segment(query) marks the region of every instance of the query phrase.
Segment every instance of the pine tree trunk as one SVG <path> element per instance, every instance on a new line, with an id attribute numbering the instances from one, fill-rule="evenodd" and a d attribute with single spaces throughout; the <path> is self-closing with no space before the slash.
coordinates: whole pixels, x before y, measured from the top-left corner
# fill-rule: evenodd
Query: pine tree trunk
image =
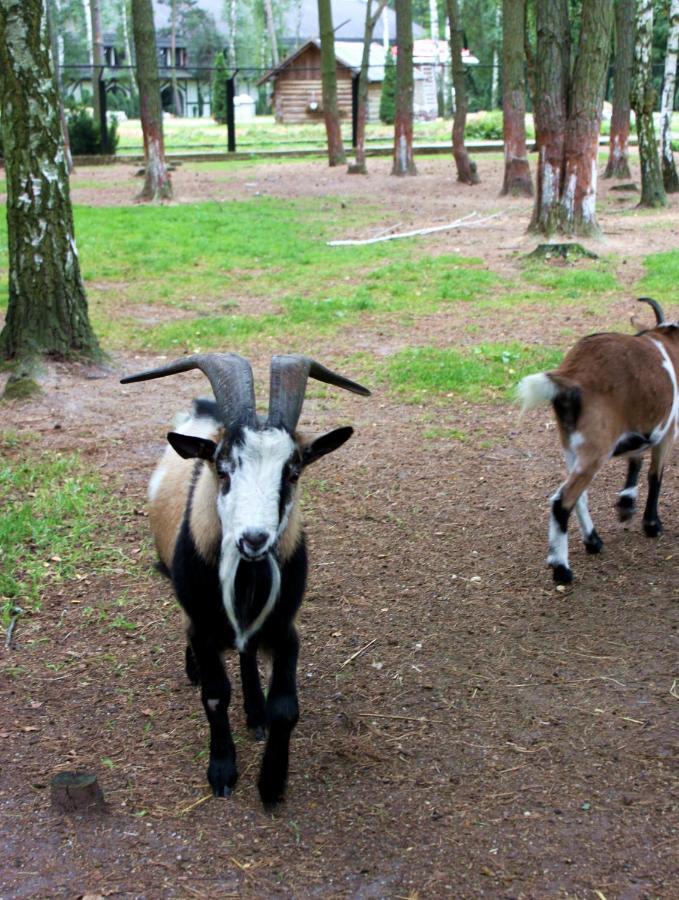
<path id="1" fill-rule="evenodd" d="M 479 183 L 479 178 L 476 165 L 470 158 L 466 149 L 464 136 L 467 112 L 467 97 L 465 80 L 466 76 L 464 66 L 462 62 L 463 34 L 458 0 L 447 0 L 447 6 L 450 28 L 450 42 L 452 65 L 453 82 L 455 97 L 455 112 L 452 133 L 452 142 L 453 154 L 457 170 L 457 177 L 460 182 L 471 185 Z"/>
<path id="2" fill-rule="evenodd" d="M 679 0 L 672 0 L 670 9 L 668 37 L 661 105 L 661 151 L 663 180 L 665 189 L 668 193 L 679 192 L 679 178 L 673 157 L 671 135 L 672 137 L 671 125 L 676 78 L 678 48 L 679 50 Z"/>
<path id="3" fill-rule="evenodd" d="M 632 104 L 635 114 L 639 148 L 642 188 L 640 207 L 661 207 L 667 204 L 662 178 L 653 120 L 656 96 L 652 81 L 653 0 L 637 0 L 637 32 L 634 56 L 634 67 L 632 83 Z"/>
<path id="4" fill-rule="evenodd" d="M 417 174 L 413 156 L 413 106 L 414 96 L 413 63 L 412 6 L 411 0 L 396 0 L 395 6 L 396 16 L 397 47 L 393 163 L 391 175 L 401 176 Z"/>
<path id="5" fill-rule="evenodd" d="M 634 41 L 636 0 L 617 0 L 616 11 L 614 78 L 609 157 L 604 177 L 608 178 L 631 179 L 631 174 L 628 159 L 628 144 L 630 129 L 630 90 L 634 51 Z"/>
<path id="6" fill-rule="evenodd" d="M 321 46 L 321 64 L 322 100 L 327 139 L 328 158 L 329 166 L 335 166 L 347 162 L 342 139 L 340 119 L 337 99 L 336 66 L 332 13 L 330 0 L 318 0 L 318 11 Z"/>
<path id="7" fill-rule="evenodd" d="M 172 198 L 172 189 L 170 177 L 165 162 L 162 113 L 156 41 L 151 0 L 132 0 L 132 20 L 136 59 L 136 72 L 140 101 L 141 118 L 144 141 L 145 171 L 145 182 L 138 199 L 144 201 L 168 199 Z"/>
<path id="8" fill-rule="evenodd" d="M 373 0 L 367 0 L 363 48 L 361 66 L 359 77 L 355 159 L 354 165 L 349 167 L 349 171 L 353 174 L 368 174 L 365 159 L 365 135 L 368 113 L 369 91 L 369 69 L 370 49 L 374 28 L 388 0 L 378 0 L 375 11 L 371 10 Z"/>
<path id="9" fill-rule="evenodd" d="M 101 107 L 99 91 L 99 83 L 102 72 L 104 62 L 103 35 L 100 0 L 89 0 L 92 32 L 93 67 L 92 74 L 93 107 L 94 121 L 99 128 L 101 113 Z"/>
<path id="10" fill-rule="evenodd" d="M 537 28 L 536 77 L 536 102 L 534 116 L 538 157 L 536 201 L 530 229 L 548 235 L 556 230 L 559 219 L 559 206 L 564 175 L 564 159 L 570 65 L 570 27 L 568 11 L 568 0 L 537 0 L 536 13 Z"/>
<path id="11" fill-rule="evenodd" d="M 264 11 L 266 22 L 267 31 L 271 52 L 271 62 L 273 67 L 277 68 L 280 62 L 275 27 L 272 4 L 272 0 L 264 0 Z"/>
<path id="12" fill-rule="evenodd" d="M 49 36 L 43 0 L 0 0 L 0 99 L 6 171 L 9 260 L 9 304 L 4 328 L 0 336 L 0 354 L 5 358 L 28 359 L 41 355 L 100 357 L 101 353 L 89 322 L 87 304 L 74 237 L 72 213 L 59 117 L 57 92 L 50 64 Z"/>
<path id="13" fill-rule="evenodd" d="M 597 168 L 601 119 L 610 49 L 613 18 L 613 10 L 611 0 L 583 0 L 578 51 L 570 88 L 570 105 L 565 138 L 565 173 L 560 207 L 559 232 L 568 235 L 588 236 L 600 234 L 596 218 Z"/>
<path id="14" fill-rule="evenodd" d="M 505 167 L 501 195 L 532 196 L 533 189 L 527 153 L 525 130 L 525 112 L 524 51 L 523 42 L 525 27 L 525 0 L 503 0 L 503 44 L 503 119 L 504 157 Z"/>

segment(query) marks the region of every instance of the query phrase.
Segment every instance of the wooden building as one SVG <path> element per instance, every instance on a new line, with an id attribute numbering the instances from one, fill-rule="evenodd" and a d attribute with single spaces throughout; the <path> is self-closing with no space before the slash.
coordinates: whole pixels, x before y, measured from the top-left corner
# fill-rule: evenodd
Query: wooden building
<path id="1" fill-rule="evenodd" d="M 259 84 L 269 81 L 273 83 L 272 104 L 276 121 L 285 124 L 319 121 L 323 117 L 321 71 L 320 40 L 311 40 L 289 56 L 260 80 Z M 352 111 L 352 82 L 359 76 L 363 45 L 357 42 L 347 42 L 335 41 L 338 108 L 341 117 L 350 119 Z M 379 107 L 384 68 L 384 50 L 380 44 L 374 42 L 371 46 L 369 69 L 369 97 L 368 120 L 373 121 L 379 119 Z"/>

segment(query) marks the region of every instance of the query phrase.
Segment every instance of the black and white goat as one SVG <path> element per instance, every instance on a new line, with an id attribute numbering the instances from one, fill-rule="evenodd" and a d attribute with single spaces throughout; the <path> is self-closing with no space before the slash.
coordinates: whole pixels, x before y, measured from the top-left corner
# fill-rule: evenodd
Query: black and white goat
<path id="1" fill-rule="evenodd" d="M 209 378 L 216 400 L 195 400 L 193 413 L 177 430 L 166 435 L 170 444 L 149 482 L 150 520 L 160 560 L 169 572 L 178 599 L 187 617 L 186 673 L 192 682 L 201 684 L 202 700 L 210 729 L 210 754 L 207 777 L 215 796 L 228 796 L 237 781 L 235 751 L 227 713 L 232 690 L 220 655 L 229 646 L 238 649 L 247 724 L 259 740 L 268 735 L 258 783 L 261 800 L 268 805 L 282 799 L 287 779 L 290 735 L 298 720 L 296 678 L 298 639 L 293 622 L 305 590 L 307 559 L 296 486 L 301 473 L 310 463 L 342 446 L 354 433 L 351 427 L 339 428 L 306 443 L 295 433 L 309 376 L 367 397 L 369 390 L 303 356 L 274 356 L 271 363 L 269 413 L 265 421 L 256 414 L 253 374 L 248 360 L 234 354 L 199 354 L 121 380 L 125 383 L 161 377 L 198 368 Z M 261 687 L 256 654 L 260 647 L 272 656 L 272 675 L 266 699 Z"/>
<path id="2" fill-rule="evenodd" d="M 520 382 L 518 391 L 525 410 L 547 402 L 552 403 L 568 468 L 568 477 L 551 499 L 548 564 L 552 567 L 554 580 L 563 584 L 572 582 L 572 572 L 569 566 L 567 530 L 570 514 L 575 509 L 586 550 L 598 554 L 604 546 L 589 515 L 586 489 L 602 465 L 612 457 L 624 456 L 629 460 L 626 482 L 617 499 L 618 517 L 623 521 L 630 519 L 635 511 L 642 454 L 650 450 L 649 488 L 643 523 L 645 534 L 653 538 L 663 531 L 657 508 L 663 471 L 673 444 L 679 434 L 679 322 L 667 322 L 659 304 L 648 298 L 638 298 L 654 307 L 656 326 L 633 335 L 613 333 L 595 334 L 581 339 L 569 352 L 556 371 L 529 375 Z"/>

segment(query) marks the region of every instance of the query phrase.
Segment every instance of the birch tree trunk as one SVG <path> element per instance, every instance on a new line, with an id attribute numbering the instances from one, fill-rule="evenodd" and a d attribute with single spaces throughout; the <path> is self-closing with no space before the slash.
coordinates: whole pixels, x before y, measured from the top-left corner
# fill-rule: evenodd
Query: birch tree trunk
<path id="1" fill-rule="evenodd" d="M 413 156 L 413 103 L 414 97 L 413 62 L 412 5 L 410 0 L 395 0 L 397 43 L 396 76 L 393 165 L 391 174 L 401 176 L 417 174 Z"/>
<path id="2" fill-rule="evenodd" d="M 0 337 L 0 355 L 24 361 L 43 355 L 100 358 L 101 352 L 89 322 L 87 304 L 74 237 L 72 213 L 60 124 L 57 92 L 50 64 L 49 38 L 44 0 L 0 0 L 0 101 L 6 170 L 9 265 L 9 302 L 5 325 Z"/>
<path id="3" fill-rule="evenodd" d="M 327 139 L 328 158 L 329 166 L 333 167 L 346 162 L 346 157 L 342 139 L 340 120 L 337 98 L 336 69 L 336 61 L 334 43 L 334 35 L 331 4 L 330 0 L 318 0 L 318 11 L 321 47 L 321 64 L 322 100 Z"/>
<path id="4" fill-rule="evenodd" d="M 272 0 L 263 0 L 265 18 L 267 31 L 271 52 L 271 62 L 273 67 L 277 68 L 280 62 L 275 27 L 272 4 Z"/>
<path id="5" fill-rule="evenodd" d="M 457 170 L 457 180 L 470 186 L 480 182 L 476 165 L 470 158 L 466 149 L 464 136 L 467 112 L 467 97 L 465 79 L 465 70 L 462 62 L 463 34 L 458 0 L 447 0 L 447 6 L 450 29 L 450 42 L 452 65 L 453 82 L 455 97 L 455 111 L 452 132 L 452 142 L 453 154 Z"/>
<path id="6" fill-rule="evenodd" d="M 124 42 L 125 57 L 127 66 L 132 66 L 133 62 L 128 21 L 128 11 L 127 6 L 128 0 L 121 0 L 121 11 Z"/>
<path id="7" fill-rule="evenodd" d="M 82 4 L 87 38 L 88 58 L 91 67 L 93 64 L 93 39 L 91 15 L 89 0 L 82 0 Z"/>
<path id="8" fill-rule="evenodd" d="M 652 81 L 653 0 L 637 0 L 637 32 L 634 54 L 634 66 L 632 84 L 632 104 L 635 114 L 639 148 L 642 188 L 640 207 L 661 207 L 667 204 L 661 173 L 653 119 L 656 96 Z"/>
<path id="9" fill-rule="evenodd" d="M 549 235 L 557 229 L 559 217 L 559 204 L 564 174 L 564 162 L 567 104 L 570 70 L 570 27 L 567 0 L 537 0 L 536 15 L 538 41 L 535 64 L 536 94 L 534 116 L 538 157 L 536 201 L 530 228 Z"/>
<path id="10" fill-rule="evenodd" d="M 596 217 L 597 170 L 600 130 L 613 23 L 613 9 L 611 0 L 584 0 L 582 8 L 578 50 L 570 88 L 570 104 L 565 137 L 565 173 L 559 213 L 559 232 L 568 235 L 591 236 L 600 232 Z"/>
<path id="11" fill-rule="evenodd" d="M 502 17 L 503 33 L 502 45 L 503 55 L 503 126 L 504 148 L 504 180 L 501 195 L 533 196 L 533 189 L 527 153 L 525 129 L 524 35 L 525 27 L 525 0 L 503 0 L 503 13 Z"/>
<path id="12" fill-rule="evenodd" d="M 236 0 L 229 0 L 229 37 L 228 52 L 227 56 L 229 68 L 233 71 L 236 67 L 237 62 L 236 55 L 237 23 L 237 7 Z"/>
<path id="13" fill-rule="evenodd" d="M 631 175 L 628 159 L 628 144 L 630 129 L 630 90 L 634 50 L 636 0 L 617 0 L 616 11 L 614 80 L 609 157 L 604 178 L 630 179 Z"/>
<path id="14" fill-rule="evenodd" d="M 387 0 L 378 0 L 374 13 L 372 9 L 373 0 L 367 0 L 363 48 L 361 66 L 359 77 L 356 138 L 355 163 L 349 166 L 349 173 L 354 174 L 368 174 L 365 159 L 365 133 L 368 114 L 369 90 L 369 69 L 370 49 L 375 25 L 386 5 Z"/>
<path id="15" fill-rule="evenodd" d="M 140 109 L 144 143 L 145 169 L 145 183 L 137 199 L 145 202 L 172 198 L 172 185 L 165 161 L 162 112 L 155 31 L 151 0 L 132 0 L 132 21 L 136 60 L 136 74 L 140 100 Z"/>
<path id="16" fill-rule="evenodd" d="M 173 111 L 175 116 L 180 116 L 180 111 L 178 89 L 178 84 L 176 68 L 177 62 L 177 0 L 171 0 L 171 79 L 172 101 Z"/>
<path id="17" fill-rule="evenodd" d="M 70 147 L 70 139 L 63 101 L 63 97 L 61 73 L 61 62 L 58 37 L 60 18 L 60 11 L 59 0 L 47 0 L 46 11 L 50 40 L 50 46 L 52 57 L 52 65 L 59 106 L 59 114 L 67 173 L 70 174 L 73 170 L 73 162 Z"/>
<path id="18" fill-rule="evenodd" d="M 90 6 L 93 60 L 92 80 L 94 120 L 98 128 L 101 120 L 101 106 L 99 92 L 99 82 L 104 62 L 103 35 L 100 0 L 89 0 Z"/>
<path id="19" fill-rule="evenodd" d="M 677 58 L 679 46 L 679 0 L 672 0 L 670 9 L 668 37 L 661 104 L 661 152 L 663 181 L 666 192 L 670 193 L 679 192 L 679 178 L 673 156 L 671 139 L 672 135 L 671 129 L 677 66 Z"/>
<path id="20" fill-rule="evenodd" d="M 429 0 L 430 22 L 430 35 L 433 42 L 435 50 L 434 56 L 435 78 L 437 101 L 437 115 L 440 117 L 444 115 L 444 108 L 443 87 L 441 67 L 441 62 L 439 52 L 439 41 L 440 35 L 438 9 L 438 4 L 437 0 Z"/>

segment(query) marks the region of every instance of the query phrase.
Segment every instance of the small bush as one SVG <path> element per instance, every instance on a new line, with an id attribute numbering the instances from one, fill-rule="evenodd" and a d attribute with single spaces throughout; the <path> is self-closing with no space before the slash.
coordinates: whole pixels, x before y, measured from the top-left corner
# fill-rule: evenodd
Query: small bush
<path id="1" fill-rule="evenodd" d="M 100 128 L 93 118 L 85 108 L 81 107 L 69 112 L 67 121 L 71 151 L 72 155 L 97 155 L 100 151 Z M 117 123 L 114 119 L 108 127 L 108 148 L 110 153 L 115 153 L 118 144 Z"/>
<path id="2" fill-rule="evenodd" d="M 212 87 L 212 106 L 211 113 L 214 120 L 220 124 L 226 124 L 227 118 L 227 91 L 228 71 L 225 58 L 223 52 L 218 52 L 215 57 Z"/>
<path id="3" fill-rule="evenodd" d="M 380 100 L 379 117 L 382 123 L 390 125 L 395 123 L 395 98 L 396 76 L 396 65 L 392 54 L 387 52 L 385 62 L 384 76 Z"/>
<path id="4" fill-rule="evenodd" d="M 467 120 L 465 131 L 465 137 L 469 139 L 484 140 L 498 140 L 503 138 L 503 116 L 501 110 L 495 110 L 486 112 L 477 115 Z"/>

